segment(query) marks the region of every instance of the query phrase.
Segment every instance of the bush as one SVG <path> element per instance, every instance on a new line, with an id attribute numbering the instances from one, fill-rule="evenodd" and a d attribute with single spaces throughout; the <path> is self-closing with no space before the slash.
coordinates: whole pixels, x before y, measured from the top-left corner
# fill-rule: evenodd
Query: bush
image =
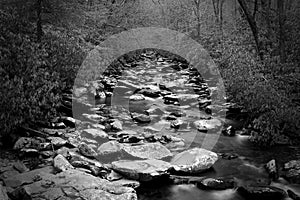
<path id="1" fill-rule="evenodd" d="M 2 135 L 7 135 L 19 127 L 29 125 L 38 122 L 47 122 L 57 115 L 56 109 L 59 104 L 62 91 L 67 88 L 72 87 L 73 81 L 84 55 L 79 46 L 73 41 L 66 36 L 60 38 L 46 33 L 43 42 L 39 43 L 35 42 L 34 34 L 30 31 L 35 30 L 31 27 L 24 27 L 22 21 L 14 19 L 13 15 L 1 12 L 0 39 L 0 43 L 3 44 L 0 49 L 1 62 L 0 63 L 0 92 L 2 96 L 0 103 L 0 129 Z M 24 29 L 23 33 L 14 32 L 19 29 Z"/>

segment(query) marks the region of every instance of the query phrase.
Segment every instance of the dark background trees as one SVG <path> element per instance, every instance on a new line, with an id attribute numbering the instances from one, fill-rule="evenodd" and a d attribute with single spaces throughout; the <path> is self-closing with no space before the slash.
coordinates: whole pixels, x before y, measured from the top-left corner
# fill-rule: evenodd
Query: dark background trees
<path id="1" fill-rule="evenodd" d="M 209 52 L 219 67 L 225 82 L 228 93 L 234 101 L 244 106 L 250 114 L 249 123 L 253 128 L 253 140 L 265 144 L 272 144 L 283 135 L 294 138 L 299 138 L 298 131 L 300 127 L 299 120 L 299 100 L 300 26 L 300 2 L 295 0 L 180 0 L 108 0 L 67 0 L 63 1 L 37 0 L 0 0 L 0 52 L 1 94 L 5 94 L 1 101 L 0 127 L 6 135 L 20 125 L 26 125 L 40 121 L 47 121 L 56 115 L 55 108 L 59 103 L 62 91 L 71 88 L 77 71 L 87 52 L 111 35 L 131 28 L 153 26 L 169 28 L 188 34 L 203 45 Z"/>

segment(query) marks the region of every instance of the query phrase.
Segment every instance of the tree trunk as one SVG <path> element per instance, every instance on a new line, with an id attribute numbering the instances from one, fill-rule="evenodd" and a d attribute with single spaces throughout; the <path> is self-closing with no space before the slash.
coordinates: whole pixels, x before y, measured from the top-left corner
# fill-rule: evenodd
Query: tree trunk
<path id="1" fill-rule="evenodd" d="M 42 24 L 42 20 L 41 16 L 42 10 L 42 0 L 37 0 L 36 5 L 37 19 L 37 23 L 36 21 L 37 27 L 37 33 L 36 31 L 37 37 L 37 41 L 40 42 L 41 42 L 42 34 L 43 36 Z"/>
<path id="2" fill-rule="evenodd" d="M 279 38 L 279 45 L 280 57 L 280 61 L 281 63 L 285 63 L 286 61 L 285 42 L 284 29 L 285 14 L 284 5 L 284 0 L 277 0 L 278 17 L 279 21 L 279 32 L 278 30 Z"/>
<path id="3" fill-rule="evenodd" d="M 256 50 L 261 60 L 263 59 L 263 56 L 261 50 L 261 45 L 259 40 L 258 31 L 257 25 L 254 17 L 250 13 L 250 11 L 245 1 L 243 0 L 238 0 L 239 3 L 242 9 L 244 14 L 245 14 L 247 21 L 251 29 L 254 39 L 256 47 Z"/>

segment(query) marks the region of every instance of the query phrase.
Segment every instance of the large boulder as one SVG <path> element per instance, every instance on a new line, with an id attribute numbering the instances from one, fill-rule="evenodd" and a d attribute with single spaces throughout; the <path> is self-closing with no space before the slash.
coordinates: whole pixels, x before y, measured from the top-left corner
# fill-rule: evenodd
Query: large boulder
<path id="1" fill-rule="evenodd" d="M 108 141 L 108 137 L 107 132 L 106 134 L 103 130 L 99 129 L 94 129 L 90 128 L 92 129 L 86 129 L 82 131 L 81 136 L 83 138 L 93 139 L 99 143 L 100 144 Z"/>
<path id="2" fill-rule="evenodd" d="M 175 156 L 174 157 L 171 161 L 171 163 L 173 166 L 174 170 L 180 172 L 193 173 L 197 173 L 202 172 L 211 168 L 218 159 L 218 155 L 215 153 L 211 151 L 201 148 L 194 148 L 180 153 Z"/>
<path id="3" fill-rule="evenodd" d="M 124 144 L 123 150 L 127 153 L 134 157 L 140 158 L 143 159 L 161 159 L 165 158 L 170 157 L 173 155 L 166 147 L 159 143 L 147 143 L 149 144 L 133 145 L 135 146 L 131 145 L 125 146 Z"/>
<path id="4" fill-rule="evenodd" d="M 57 170 L 61 171 L 65 171 L 69 169 L 74 169 L 74 168 L 63 155 L 59 154 L 54 158 L 54 166 Z"/>
<path id="5" fill-rule="evenodd" d="M 292 160 L 284 164 L 283 169 L 284 173 L 284 177 L 289 181 L 292 183 L 300 183 L 300 160 Z"/>
<path id="6" fill-rule="evenodd" d="M 198 131 L 205 132 L 219 128 L 222 126 L 222 122 L 220 120 L 213 118 L 215 119 L 203 120 L 199 120 L 194 122 L 194 125 Z"/>
<path id="7" fill-rule="evenodd" d="M 81 199 L 81 198 L 93 200 L 99 199 L 116 200 L 136 200 L 137 198 L 136 193 L 134 189 L 130 187 L 125 187 L 117 183 L 110 182 L 107 180 L 96 177 L 81 171 L 72 169 L 56 174 L 46 174 L 42 176 L 33 183 L 23 186 L 11 192 L 11 196 L 17 197 L 13 199 L 45 199 L 49 200 L 62 199 Z"/>
<path id="8" fill-rule="evenodd" d="M 237 191 L 242 196 L 247 200 L 280 200 L 284 199 L 287 195 L 285 191 L 281 189 L 271 186 L 245 186 L 243 187 L 239 187 Z"/>
<path id="9" fill-rule="evenodd" d="M 151 160 L 146 160 L 128 161 L 126 160 L 116 161 L 112 163 L 112 168 L 116 171 L 125 176 L 131 179 L 138 180 L 144 182 L 153 180 L 168 174 L 168 169 L 172 166 L 167 162 L 165 162 L 160 160 L 150 159 Z"/>

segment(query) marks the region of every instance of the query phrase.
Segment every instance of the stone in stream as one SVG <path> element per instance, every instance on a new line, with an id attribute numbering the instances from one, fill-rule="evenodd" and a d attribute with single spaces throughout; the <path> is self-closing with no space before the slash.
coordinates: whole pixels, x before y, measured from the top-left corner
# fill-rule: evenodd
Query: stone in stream
<path id="1" fill-rule="evenodd" d="M 111 128 L 112 130 L 117 131 L 122 131 L 123 130 L 122 125 L 122 124 L 119 120 L 115 119 L 111 124 L 110 122 Z"/>
<path id="2" fill-rule="evenodd" d="M 279 188 L 271 186 L 242 186 L 237 189 L 237 192 L 247 200 L 282 200 L 287 196 L 285 191 Z"/>
<path id="3" fill-rule="evenodd" d="M 224 178 L 226 179 L 220 178 L 216 178 L 218 179 L 212 178 L 207 178 L 197 182 L 196 186 L 200 188 L 200 189 L 211 190 L 222 190 L 234 188 L 236 184 L 233 178 Z"/>
<path id="4" fill-rule="evenodd" d="M 128 98 L 132 101 L 140 101 L 145 100 L 145 97 L 141 94 L 134 94 L 132 95 Z"/>
<path id="5" fill-rule="evenodd" d="M 222 126 L 222 122 L 220 120 L 216 119 L 212 119 L 208 120 L 199 120 L 194 122 L 194 126 L 196 127 L 198 131 L 205 132 L 209 131 L 210 130 L 216 129 Z"/>
<path id="6" fill-rule="evenodd" d="M 3 180 L 3 181 L 7 188 L 8 187 L 16 188 L 20 186 L 25 184 L 29 184 L 34 182 L 39 179 L 40 179 L 41 176 L 45 174 L 51 174 L 54 172 L 54 168 L 50 166 L 46 167 L 33 170 L 28 172 L 17 174 L 13 176 L 10 176 L 4 179 Z"/>
<path id="7" fill-rule="evenodd" d="M 15 143 L 13 148 L 14 150 L 29 149 L 38 149 L 39 147 L 39 145 L 42 141 L 35 138 L 26 137 L 22 137 L 18 139 Z"/>
<path id="8" fill-rule="evenodd" d="M 144 88 L 140 90 L 139 89 L 138 94 L 142 94 L 147 97 L 156 98 L 160 96 L 160 91 L 158 90 L 156 90 L 148 88 Z"/>
<path id="9" fill-rule="evenodd" d="M 26 199 L 26 197 L 29 199 L 47 199 L 51 200 L 62 199 L 95 199 L 120 200 L 137 200 L 136 192 L 133 188 L 129 187 L 125 187 L 118 183 L 110 182 L 107 180 L 96 177 L 81 171 L 72 169 L 56 174 L 45 174 L 37 180 L 29 185 L 25 185 L 11 192 L 11 196 L 16 197 L 13 199 Z"/>
<path id="10" fill-rule="evenodd" d="M 3 200 L 9 200 L 9 197 L 8 199 L 6 188 L 2 186 L 1 182 L 0 185 L 0 199 Z"/>
<path id="11" fill-rule="evenodd" d="M 98 155 L 103 156 L 112 156 L 118 154 L 120 154 L 123 146 L 118 142 L 116 141 L 110 141 L 102 144 L 101 145 L 97 150 Z"/>
<path id="12" fill-rule="evenodd" d="M 198 173 L 202 172 L 211 168 L 218 159 L 218 155 L 215 153 L 211 151 L 201 148 L 193 148 L 180 153 L 174 156 L 174 157 L 171 161 L 171 163 L 175 171 L 179 172 L 190 173 Z"/>
<path id="13" fill-rule="evenodd" d="M 74 169 L 74 167 L 69 163 L 67 159 L 60 154 L 55 157 L 53 163 L 54 161 L 54 167 L 61 172 L 61 171 L 65 171 L 70 169 Z"/>
<path id="14" fill-rule="evenodd" d="M 125 152 L 134 157 L 142 159 L 162 159 L 167 158 L 173 156 L 173 155 L 166 147 L 159 143 L 147 143 L 147 144 L 124 146 L 123 149 Z"/>
<path id="15" fill-rule="evenodd" d="M 136 113 L 131 113 L 133 120 L 134 120 L 139 123 L 150 123 L 151 121 L 151 119 L 149 115 Z"/>
<path id="16" fill-rule="evenodd" d="M 97 129 L 86 129 L 82 131 L 81 136 L 82 137 L 88 138 L 96 140 L 100 144 L 108 141 L 108 137 L 107 132 L 106 134 L 103 130 Z"/>
<path id="17" fill-rule="evenodd" d="M 142 160 L 130 161 L 126 160 L 116 161 L 112 163 L 112 168 L 116 171 L 128 178 L 135 180 L 142 181 L 142 182 L 151 181 L 165 175 L 168 175 L 168 169 L 172 166 L 167 162 L 166 162 L 159 160 L 152 159 L 148 160 Z"/>
<path id="18" fill-rule="evenodd" d="M 59 148 L 66 145 L 67 143 L 67 141 L 59 137 L 49 137 L 46 139 L 50 140 L 51 144 L 56 148 Z"/>
<path id="19" fill-rule="evenodd" d="M 228 136 L 232 137 L 235 136 L 235 130 L 232 126 L 228 126 L 228 127 L 222 130 L 222 132 L 224 136 Z"/>
<path id="20" fill-rule="evenodd" d="M 277 163 L 275 159 L 273 159 L 267 163 L 266 166 L 265 166 L 269 174 L 269 177 L 273 180 L 275 181 L 278 180 L 279 176 L 278 168 Z"/>
<path id="21" fill-rule="evenodd" d="M 295 193 L 291 190 L 287 190 L 288 195 L 291 199 L 296 200 L 300 200 L 300 196 Z"/>
<path id="22" fill-rule="evenodd" d="M 300 183 L 300 160 L 292 160 L 284 164 L 283 169 L 282 169 L 284 173 L 284 178 L 286 178 L 289 182 L 294 183 Z"/>
<path id="23" fill-rule="evenodd" d="M 85 143 L 81 143 L 78 147 L 79 151 L 82 155 L 87 157 L 89 158 L 93 158 L 97 156 L 97 154 L 94 149 Z"/>

